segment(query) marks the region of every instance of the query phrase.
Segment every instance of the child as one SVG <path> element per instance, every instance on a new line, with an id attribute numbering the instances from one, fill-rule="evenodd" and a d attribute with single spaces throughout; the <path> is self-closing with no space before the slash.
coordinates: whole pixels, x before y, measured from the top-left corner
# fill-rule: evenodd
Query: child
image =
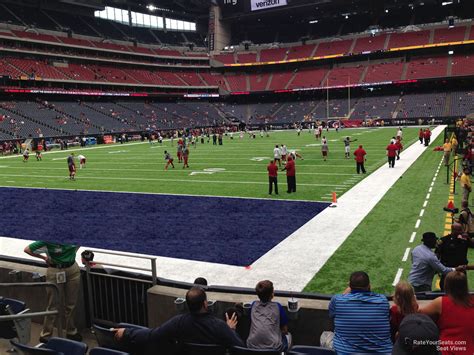
<path id="1" fill-rule="evenodd" d="M 390 324 L 391 328 L 392 340 L 395 341 L 398 336 L 398 331 L 400 324 L 405 316 L 413 313 L 417 313 L 418 309 L 418 306 L 416 298 L 413 287 L 406 281 L 400 281 L 395 288 L 395 293 L 393 297 L 393 302 L 395 303 L 390 309 Z"/>
<path id="2" fill-rule="evenodd" d="M 166 151 L 164 151 L 165 157 L 165 159 L 167 162 L 165 166 L 165 171 L 169 170 L 168 169 L 168 166 L 171 165 L 173 169 L 174 168 L 175 168 L 174 164 L 173 163 L 173 157 L 172 159 L 171 154 Z"/>

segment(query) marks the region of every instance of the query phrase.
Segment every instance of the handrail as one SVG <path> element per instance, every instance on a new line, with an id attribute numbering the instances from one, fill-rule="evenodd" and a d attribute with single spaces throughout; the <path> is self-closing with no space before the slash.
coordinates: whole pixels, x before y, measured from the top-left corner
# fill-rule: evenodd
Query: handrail
<path id="1" fill-rule="evenodd" d="M 29 313 L 12 315 L 0 316 L 0 322 L 3 321 L 18 319 L 32 318 L 36 316 L 43 316 L 54 315 L 56 316 L 58 336 L 62 338 L 63 333 L 62 324 L 63 311 L 61 295 L 59 289 L 58 285 L 48 282 L 27 282 L 23 283 L 0 283 L 0 288 L 23 287 L 27 287 L 36 288 L 41 287 L 52 288 L 58 305 L 57 310 L 53 311 L 46 311 Z"/>
<path id="2" fill-rule="evenodd" d="M 86 249 L 95 253 L 111 255 L 120 256 L 124 256 L 133 258 L 149 260 L 151 263 L 151 268 L 149 269 L 119 265 L 113 263 L 101 262 L 95 262 L 98 264 L 102 265 L 115 266 L 132 269 L 144 271 L 150 271 L 152 276 L 152 281 L 153 285 L 157 285 L 157 280 L 156 257 L 150 256 L 146 256 L 136 255 L 129 253 L 108 251 L 95 249 Z"/>

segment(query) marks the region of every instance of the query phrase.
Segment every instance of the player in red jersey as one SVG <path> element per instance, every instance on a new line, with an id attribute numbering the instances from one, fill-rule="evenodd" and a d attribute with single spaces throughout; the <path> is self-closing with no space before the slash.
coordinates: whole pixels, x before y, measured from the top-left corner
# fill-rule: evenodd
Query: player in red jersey
<path id="1" fill-rule="evenodd" d="M 396 155 L 397 155 L 397 151 L 398 149 L 396 144 L 391 142 L 386 148 L 387 152 L 388 161 L 389 165 L 389 168 L 394 168 Z"/>
<path id="2" fill-rule="evenodd" d="M 397 160 L 400 160 L 400 154 L 403 149 L 403 146 L 401 142 L 401 137 L 397 136 L 396 142 L 395 144 L 397 147 L 397 152 L 396 157 L 397 155 Z"/>
<path id="3" fill-rule="evenodd" d="M 361 174 L 360 173 L 361 170 L 364 175 L 366 172 L 364 165 L 364 164 L 366 160 L 365 156 L 367 154 L 362 145 L 359 145 L 359 148 L 355 150 L 353 154 L 354 154 L 356 162 L 356 166 L 357 174 Z"/>

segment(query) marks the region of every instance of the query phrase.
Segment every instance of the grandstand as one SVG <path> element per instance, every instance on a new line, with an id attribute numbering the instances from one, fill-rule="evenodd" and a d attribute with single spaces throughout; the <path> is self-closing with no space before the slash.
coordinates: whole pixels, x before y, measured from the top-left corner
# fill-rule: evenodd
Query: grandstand
<path id="1" fill-rule="evenodd" d="M 275 286 L 275 300 L 283 305 L 277 316 L 287 323 L 295 348 L 267 347 L 265 354 L 389 353 L 374 350 L 378 342 L 348 341 L 345 347 L 361 346 L 358 351 L 340 351 L 337 340 L 332 347 L 320 337 L 326 331 L 341 331 L 340 323 L 331 319 L 354 270 L 369 273 L 371 291 L 381 295 L 377 302 L 399 305 L 394 293 L 399 281 L 409 280 L 422 313 L 428 313 L 426 306 L 443 295 L 443 278 L 429 274 L 430 284 L 418 285 L 409 274 L 424 232 L 434 232 L 439 237 L 450 234 L 462 203 L 472 204 L 466 187 L 473 164 L 474 129 L 474 1 L 353 0 L 163 0 L 137 3 L 131 0 L 0 0 L 0 200 L 4 204 L 0 223 L 0 354 L 13 347 L 26 354 L 39 351 L 56 355 L 168 354 L 168 345 L 149 336 L 123 342 L 110 328 L 126 328 L 123 337 L 152 328 L 159 329 L 171 319 L 194 317 L 187 291 L 207 278 L 205 312 L 225 321 L 225 310 L 238 315 L 238 324 L 227 323 L 241 343 L 221 342 L 214 336 L 201 337 L 202 328 L 189 333 L 180 330 L 172 342 L 172 355 L 255 354 L 249 334 L 256 331 L 253 312 L 262 293 L 254 287 L 260 280 L 271 280 Z M 448 267 L 466 271 L 471 293 L 474 276 L 472 247 L 463 260 L 455 265 L 446 264 L 440 251 L 437 256 Z M 279 194 L 268 193 L 271 160 L 277 163 Z M 391 350 L 396 340 L 393 312 L 383 314 L 394 339 L 387 338 Z M 280 155 L 292 156 L 296 165 L 297 191 L 291 192 L 291 163 Z M 37 240 L 52 244 L 45 258 L 35 254 Z M 398 136 L 394 169 L 387 169 L 387 157 Z M 362 293 L 369 298 L 369 289 L 353 287 L 349 294 Z M 472 316 L 457 328 L 474 329 Z M 74 305 L 51 307 L 63 299 Z M 367 155 L 353 155 L 359 145 Z M 71 307 L 76 309 L 73 322 L 68 318 Z M 92 250 L 96 260 L 86 260 Z"/>

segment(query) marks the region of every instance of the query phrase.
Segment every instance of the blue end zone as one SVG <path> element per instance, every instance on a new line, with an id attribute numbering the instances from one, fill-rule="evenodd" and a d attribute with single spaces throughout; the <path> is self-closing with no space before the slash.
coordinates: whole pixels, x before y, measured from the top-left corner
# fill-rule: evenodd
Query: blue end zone
<path id="1" fill-rule="evenodd" d="M 251 264 L 328 206 L 326 203 L 230 198 L 99 192 L 30 189 L 0 188 L 3 214 L 0 220 L 0 236 L 37 240 L 45 240 L 99 248 L 242 266 Z"/>

